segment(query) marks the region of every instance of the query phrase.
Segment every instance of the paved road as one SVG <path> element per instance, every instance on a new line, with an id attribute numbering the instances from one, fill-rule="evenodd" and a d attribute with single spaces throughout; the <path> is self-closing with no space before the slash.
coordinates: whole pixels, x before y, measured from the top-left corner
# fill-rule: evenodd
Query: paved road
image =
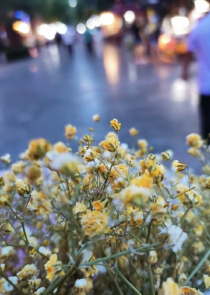
<path id="1" fill-rule="evenodd" d="M 122 142 L 126 141 L 131 145 L 133 140 L 128 133 L 129 128 L 135 126 L 139 131 L 139 137 L 147 139 L 158 153 L 168 148 L 173 149 L 178 159 L 189 163 L 191 158 L 187 156 L 185 144 L 185 136 L 192 132 L 198 132 L 197 90 L 194 75 L 188 84 L 179 79 L 180 71 L 180 66 L 167 64 L 155 65 L 138 65 L 133 62 L 131 55 L 120 49 L 108 44 L 95 57 L 88 56 L 81 46 L 77 46 L 74 58 L 70 59 L 64 49 L 60 50 L 55 46 L 43 49 L 38 58 L 25 60 L 2 65 L 0 67 L 0 155 L 9 151 L 15 160 L 19 153 L 25 149 L 31 138 L 44 137 L 53 142 L 64 140 L 63 127 L 68 123 L 76 125 L 82 134 L 87 132 L 88 128 L 93 125 L 91 118 L 93 114 L 98 113 L 101 117 L 101 121 L 97 128 L 98 135 L 96 140 L 101 140 L 106 132 L 110 131 L 109 122 L 112 118 L 118 118 L 123 127 L 120 136 Z M 195 72 L 194 66 L 191 72 Z"/>

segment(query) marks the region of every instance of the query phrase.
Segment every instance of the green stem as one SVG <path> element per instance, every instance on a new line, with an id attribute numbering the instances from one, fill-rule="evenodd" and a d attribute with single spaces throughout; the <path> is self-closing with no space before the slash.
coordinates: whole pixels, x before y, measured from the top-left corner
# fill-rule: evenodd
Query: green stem
<path id="1" fill-rule="evenodd" d="M 162 243 L 160 242 L 155 244 L 154 244 L 147 247 L 143 247 L 131 250 L 129 250 L 129 249 L 112 255 L 98 259 L 94 261 L 90 261 L 84 264 L 80 265 L 80 267 L 86 267 L 84 266 L 94 265 L 98 263 L 103 262 L 108 260 L 117 258 L 124 255 L 127 255 L 134 252 L 133 251 L 135 251 L 141 253 L 147 252 L 153 250 L 154 247 L 159 245 Z"/>
<path id="2" fill-rule="evenodd" d="M 148 268 L 149 272 L 149 278 L 150 282 L 151 294 L 154 295 L 155 295 L 154 283 L 153 282 L 153 277 L 151 265 L 149 264 Z"/>
<path id="3" fill-rule="evenodd" d="M 142 295 L 131 283 L 127 280 L 119 270 L 118 268 L 115 268 L 115 271 L 120 278 L 133 290 L 136 294 L 141 295 Z"/>
<path id="4" fill-rule="evenodd" d="M 202 266 L 203 264 L 206 260 L 210 254 L 210 248 L 207 252 L 195 268 L 192 272 L 184 282 L 182 285 L 182 286 L 186 286 L 192 278 Z"/>

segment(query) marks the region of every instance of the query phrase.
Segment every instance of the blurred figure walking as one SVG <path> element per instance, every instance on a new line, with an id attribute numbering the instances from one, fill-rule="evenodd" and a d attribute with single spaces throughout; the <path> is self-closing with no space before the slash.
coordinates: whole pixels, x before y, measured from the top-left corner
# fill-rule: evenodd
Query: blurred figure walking
<path id="1" fill-rule="evenodd" d="M 93 42 L 93 37 L 89 29 L 87 29 L 83 36 L 84 36 L 84 42 L 88 53 L 92 55 L 94 53 Z"/>
<path id="2" fill-rule="evenodd" d="M 74 55 L 73 54 L 74 45 L 75 41 L 75 30 L 72 26 L 68 26 L 68 28 L 65 34 L 61 35 L 63 45 L 67 48 L 69 55 L 70 56 Z"/>
<path id="3" fill-rule="evenodd" d="M 195 54 L 197 58 L 198 66 L 198 83 L 200 98 L 200 116 L 202 131 L 202 135 L 204 139 L 208 139 L 208 143 L 210 143 L 210 136 L 209 138 L 210 130 L 210 36 L 210 13 L 208 13 L 198 24 L 196 28 L 192 32 L 189 36 L 188 43 L 188 52 L 184 59 L 182 76 L 184 80 L 188 80 L 189 66 L 193 58 L 193 54 Z M 207 1 L 210 2 L 210 0 Z"/>

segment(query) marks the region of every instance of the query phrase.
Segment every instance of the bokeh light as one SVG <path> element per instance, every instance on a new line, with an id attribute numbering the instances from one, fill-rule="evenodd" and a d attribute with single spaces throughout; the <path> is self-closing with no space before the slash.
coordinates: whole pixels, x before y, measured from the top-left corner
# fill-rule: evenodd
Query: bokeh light
<path id="1" fill-rule="evenodd" d="M 84 34 L 86 31 L 86 27 L 83 23 L 79 23 L 77 26 L 77 28 L 76 28 L 78 33 L 80 34 Z"/>
<path id="2" fill-rule="evenodd" d="M 125 21 L 129 24 L 133 23 L 135 20 L 135 13 L 132 11 L 127 11 L 124 15 L 124 17 Z"/>

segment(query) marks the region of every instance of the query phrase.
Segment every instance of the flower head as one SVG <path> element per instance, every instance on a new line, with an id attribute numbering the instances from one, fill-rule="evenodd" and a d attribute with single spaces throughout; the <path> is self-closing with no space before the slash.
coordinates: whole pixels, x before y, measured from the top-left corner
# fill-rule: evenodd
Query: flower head
<path id="1" fill-rule="evenodd" d="M 114 119 L 110 121 L 110 127 L 114 128 L 114 130 L 118 132 L 121 128 L 121 123 L 119 123 L 117 119 Z"/>

